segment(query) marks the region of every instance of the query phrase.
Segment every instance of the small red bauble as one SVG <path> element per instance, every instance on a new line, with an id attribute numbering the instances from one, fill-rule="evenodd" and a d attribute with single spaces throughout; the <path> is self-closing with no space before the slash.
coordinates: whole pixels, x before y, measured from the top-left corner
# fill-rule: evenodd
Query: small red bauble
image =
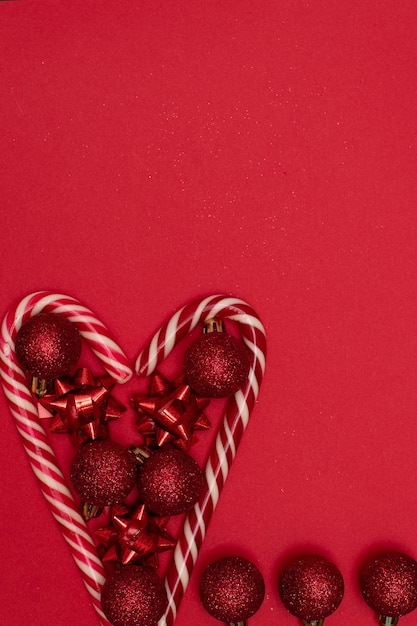
<path id="1" fill-rule="evenodd" d="M 167 606 L 167 595 L 162 581 L 154 570 L 140 566 L 126 566 L 119 570 L 106 581 L 102 589 L 101 601 L 104 614 L 113 626 L 154 626 L 162 616 Z"/>
<path id="2" fill-rule="evenodd" d="M 229 396 L 239 390 L 244 384 L 248 377 L 250 366 L 249 354 L 244 344 L 233 336 L 223 332 L 210 332 L 202 335 L 192 342 L 185 353 L 184 362 L 184 370 L 186 379 L 191 388 L 201 396 L 209 398 L 220 398 Z"/>
<path id="3" fill-rule="evenodd" d="M 51 380 L 68 374 L 80 357 L 82 344 L 80 335 L 75 325 L 62 315 L 44 312 L 30 318 L 23 323 L 16 336 L 15 349 L 17 357 L 22 367 L 32 375 L 47 380 Z"/>
<path id="4" fill-rule="evenodd" d="M 121 501 L 128 495 L 135 485 L 137 470 L 137 463 L 135 457 L 123 446 L 111 440 L 95 440 L 86 444 L 79 449 L 71 464 L 70 471 L 70 478 L 74 488 L 83 501 L 101 507 L 113 504 Z"/>
<path id="5" fill-rule="evenodd" d="M 397 623 L 399 617 L 411 612 L 417 608 L 417 562 L 410 557 L 400 552 L 393 551 L 379 554 L 367 563 L 362 570 L 360 578 L 360 583 L 362 594 L 366 602 L 380 617 L 380 624 L 388 623 L 392 624 Z M 392 619 L 387 621 L 387 617 Z"/>
<path id="6" fill-rule="evenodd" d="M 152 511 L 162 516 L 168 516 L 180 514 L 189 510 L 199 498 L 206 483 L 203 472 L 196 461 L 182 450 L 175 448 L 162 448 L 151 454 L 143 463 L 138 474 L 138 486 L 139 496 L 143 503 Z"/>
<path id="7" fill-rule="evenodd" d="M 202 605 L 211 616 L 228 624 L 243 622 L 253 615 L 260 607 L 264 599 L 265 587 L 262 575 L 258 569 L 252 562 L 240 557 L 231 556 L 222 558 L 214 562 L 205 569 L 200 580 L 199 593 Z"/>
<path id="8" fill-rule="evenodd" d="M 297 558 L 288 564 L 281 574 L 279 582 L 279 594 L 284 605 L 289 612 L 304 621 L 305 626 L 319 624 L 337 609 L 342 600 L 344 592 L 344 583 L 341 573 L 334 564 L 322 556 L 309 554 Z"/>

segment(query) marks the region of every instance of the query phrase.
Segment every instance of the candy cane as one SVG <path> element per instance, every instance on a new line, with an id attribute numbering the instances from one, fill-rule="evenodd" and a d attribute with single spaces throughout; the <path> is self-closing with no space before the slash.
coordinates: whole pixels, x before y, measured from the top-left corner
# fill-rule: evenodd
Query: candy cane
<path id="1" fill-rule="evenodd" d="M 140 376 L 149 375 L 180 341 L 200 323 L 214 317 L 233 320 L 238 324 L 243 340 L 251 352 L 251 368 L 246 386 L 229 399 L 214 445 L 205 468 L 207 487 L 201 498 L 186 517 L 174 551 L 173 558 L 168 568 L 165 581 L 169 603 L 165 614 L 158 623 L 159 626 L 171 626 L 176 618 L 180 603 L 185 592 L 209 523 L 218 501 L 243 433 L 246 427 L 257 397 L 265 369 L 266 343 L 265 330 L 258 316 L 250 306 L 240 299 L 219 295 L 215 295 L 193 303 L 182 308 L 156 333 L 150 343 L 137 358 L 135 369 Z"/>
<path id="2" fill-rule="evenodd" d="M 64 477 L 58 466 L 56 458 L 45 431 L 40 422 L 37 407 L 27 383 L 27 379 L 17 360 L 15 352 L 15 337 L 25 319 L 44 311 L 59 313 L 74 323 L 111 376 L 119 382 L 126 382 L 133 375 L 127 359 L 121 349 L 112 339 L 107 328 L 99 321 L 92 311 L 80 304 L 77 300 L 64 295 L 40 291 L 26 297 L 14 308 L 9 311 L 3 321 L 0 340 L 0 371 L 4 391 L 12 414 L 16 421 L 16 425 L 32 467 L 53 515 L 59 524 L 63 535 L 69 545 L 74 559 L 81 572 L 82 578 L 90 595 L 102 626 L 111 626 L 101 610 L 100 591 L 105 579 L 104 569 L 86 525 L 78 510 Z"/>

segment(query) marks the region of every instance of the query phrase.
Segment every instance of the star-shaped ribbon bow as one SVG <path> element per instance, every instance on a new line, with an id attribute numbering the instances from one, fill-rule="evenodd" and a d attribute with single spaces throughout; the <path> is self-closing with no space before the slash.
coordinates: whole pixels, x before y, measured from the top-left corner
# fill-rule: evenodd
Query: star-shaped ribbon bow
<path id="1" fill-rule="evenodd" d="M 209 399 L 197 395 L 184 381 L 183 376 L 171 382 L 157 371 L 151 376 L 147 395 L 138 393 L 132 395 L 130 401 L 132 406 L 138 414 L 136 425 L 138 432 L 143 435 L 146 445 L 150 447 L 161 446 L 169 442 L 179 448 L 189 450 L 195 430 L 208 430 L 211 425 L 203 410 L 209 405 Z"/>
<path id="2" fill-rule="evenodd" d="M 94 377 L 88 368 L 79 368 L 73 377 L 57 379 L 54 383 L 54 392 L 45 395 L 39 402 L 49 413 L 53 415 L 50 426 L 50 430 L 55 433 L 68 432 L 73 443 L 78 446 L 88 440 L 107 436 L 107 425 L 109 421 L 119 419 L 125 407 L 111 396 L 110 392 L 115 383 L 113 379 L 109 376 Z"/>
<path id="3" fill-rule="evenodd" d="M 119 504 L 112 507 L 110 525 L 96 530 L 96 536 L 100 543 L 99 549 L 104 563 L 118 562 L 124 565 L 135 563 L 145 564 L 153 568 L 158 568 L 158 553 L 171 549 L 175 546 L 175 540 L 164 530 L 169 518 L 151 515 L 146 509 L 144 504 L 140 504 L 135 507 L 129 507 L 124 504 Z"/>

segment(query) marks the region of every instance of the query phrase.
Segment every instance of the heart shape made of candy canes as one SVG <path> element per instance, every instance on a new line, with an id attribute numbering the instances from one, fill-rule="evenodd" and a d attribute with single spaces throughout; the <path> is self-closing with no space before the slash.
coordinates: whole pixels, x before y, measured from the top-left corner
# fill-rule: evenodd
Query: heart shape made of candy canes
<path id="1" fill-rule="evenodd" d="M 26 297 L 6 314 L 2 326 L 0 340 L 0 371 L 4 392 L 30 462 L 45 497 L 76 562 L 102 626 L 111 626 L 101 608 L 101 589 L 105 579 L 105 573 L 94 542 L 73 498 L 39 418 L 38 408 L 27 382 L 27 378 L 16 357 L 15 340 L 21 325 L 29 318 L 41 312 L 59 313 L 75 324 L 80 333 L 115 381 L 122 383 L 129 381 L 133 373 L 124 352 L 113 339 L 108 329 L 92 311 L 73 298 L 62 294 L 40 291 Z M 266 346 L 265 330 L 255 311 L 242 299 L 221 295 L 213 295 L 185 306 L 179 310 L 160 328 L 137 358 L 134 371 L 140 376 L 148 376 L 197 325 L 211 318 L 231 319 L 236 323 L 251 356 L 251 364 L 247 383 L 229 399 L 205 468 L 207 485 L 199 500 L 185 517 L 165 579 L 168 601 L 167 609 L 158 626 L 172 626 L 189 580 L 209 524 L 258 395 L 265 368 Z"/>

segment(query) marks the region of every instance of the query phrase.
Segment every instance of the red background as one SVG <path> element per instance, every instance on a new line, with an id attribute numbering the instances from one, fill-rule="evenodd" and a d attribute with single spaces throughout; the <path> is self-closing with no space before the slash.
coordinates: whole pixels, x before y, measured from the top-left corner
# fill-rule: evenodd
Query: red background
<path id="1" fill-rule="evenodd" d="M 0 3 L 1 92 L 1 314 L 26 294 L 41 288 L 71 294 L 93 309 L 110 328 L 132 361 L 160 324 L 180 306 L 210 293 L 234 294 L 248 301 L 262 317 L 269 336 L 267 370 L 260 397 L 215 514 L 175 626 L 216 623 L 200 607 L 197 591 L 201 568 L 219 554 L 233 552 L 252 558 L 265 576 L 267 595 L 261 610 L 249 621 L 254 626 L 294 625 L 296 621 L 280 604 L 276 588 L 278 572 L 291 553 L 315 550 L 334 560 L 344 574 L 346 589 L 343 605 L 325 623 L 377 623 L 358 592 L 358 569 L 364 558 L 378 548 L 396 548 L 417 557 L 416 440 L 417 436 L 416 113 L 417 9 L 414 1 L 252 0 L 156 1 L 26 0 Z M 6 625 L 93 626 L 97 621 L 78 571 L 32 475 L 6 402 L 1 395 L 2 436 L 1 473 L 2 479 L 0 621 Z M 138 386 L 138 379 L 117 392 L 124 401 Z M 130 411 L 124 417 L 126 429 L 134 420 Z M 400 619 L 404 625 L 415 623 L 413 615 Z M 113 436 L 124 436 L 118 423 Z M 203 437 L 195 454 L 202 457 Z"/>

